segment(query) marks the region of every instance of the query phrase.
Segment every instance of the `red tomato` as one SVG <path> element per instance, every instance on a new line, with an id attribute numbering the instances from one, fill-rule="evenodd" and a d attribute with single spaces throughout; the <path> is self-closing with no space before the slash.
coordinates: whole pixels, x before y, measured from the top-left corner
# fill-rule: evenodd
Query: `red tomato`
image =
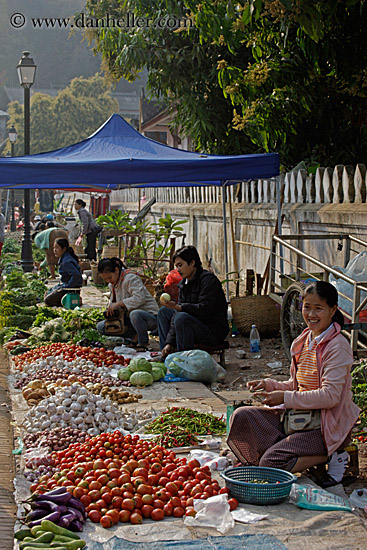
<path id="1" fill-rule="evenodd" d="M 164 519 L 165 514 L 163 510 L 164 509 L 157 508 L 153 510 L 151 514 L 151 519 L 155 521 L 160 521 Z"/>
<path id="2" fill-rule="evenodd" d="M 180 506 L 173 508 L 173 516 L 176 517 L 182 517 L 185 513 L 184 509 Z"/>
<path id="3" fill-rule="evenodd" d="M 172 504 L 173 508 L 181 506 L 181 504 L 180 497 L 179 499 L 176 495 L 175 497 L 172 497 L 169 502 Z"/>
<path id="4" fill-rule="evenodd" d="M 88 518 L 94 523 L 99 523 L 102 517 L 102 514 L 97 510 L 93 510 L 88 513 Z"/>
<path id="5" fill-rule="evenodd" d="M 134 510 L 135 506 L 135 504 L 133 500 L 129 498 L 127 498 L 123 500 L 121 504 L 121 508 L 124 509 L 131 511 Z"/>
<path id="6" fill-rule="evenodd" d="M 135 504 L 135 509 L 141 509 L 143 505 L 142 497 L 141 496 L 136 494 L 135 496 L 134 494 L 133 500 Z"/>
<path id="7" fill-rule="evenodd" d="M 165 489 L 171 493 L 171 494 L 176 495 L 178 491 L 178 485 L 172 482 L 168 482 L 165 487 Z"/>
<path id="8" fill-rule="evenodd" d="M 113 507 L 117 509 L 121 509 L 122 499 L 123 501 L 122 497 L 118 496 L 114 496 L 111 503 Z"/>
<path id="9" fill-rule="evenodd" d="M 228 500 L 228 503 L 230 507 L 230 511 L 231 511 L 235 510 L 238 506 L 238 500 L 236 498 L 232 498 Z"/>
<path id="10" fill-rule="evenodd" d="M 219 490 L 219 494 L 229 494 L 230 491 L 229 490 L 227 487 L 224 487 Z"/>
<path id="11" fill-rule="evenodd" d="M 118 523 L 119 521 L 119 511 L 115 510 L 117 509 L 113 509 L 111 510 L 107 510 L 109 511 L 105 514 L 111 518 L 114 524 Z"/>
<path id="12" fill-rule="evenodd" d="M 131 514 L 131 512 L 127 510 L 124 509 L 119 512 L 119 521 L 123 523 L 127 523 L 129 521 Z"/>
<path id="13" fill-rule="evenodd" d="M 141 514 L 137 512 L 135 512 L 131 514 L 130 518 L 130 522 L 133 524 L 141 524 L 143 520 L 143 518 Z"/>
<path id="14" fill-rule="evenodd" d="M 188 466 L 192 469 L 195 468 L 199 468 L 200 466 L 200 462 L 198 460 L 194 459 L 188 462 Z"/>
<path id="15" fill-rule="evenodd" d="M 152 513 L 154 509 L 153 506 L 152 506 L 148 504 L 144 504 L 141 509 L 142 514 L 144 518 L 150 518 Z"/>
<path id="16" fill-rule="evenodd" d="M 136 492 L 140 495 L 152 494 L 153 493 L 153 489 L 149 485 L 142 483 L 137 488 Z"/>
<path id="17" fill-rule="evenodd" d="M 185 511 L 185 516 L 194 516 L 192 517 L 196 516 L 196 512 L 194 508 L 195 507 L 187 507 Z"/>
<path id="18" fill-rule="evenodd" d="M 116 487 L 112 488 L 110 492 L 111 492 L 112 497 L 118 497 L 122 496 L 123 492 L 121 488 L 119 487 Z"/>
<path id="19" fill-rule="evenodd" d="M 173 507 L 171 503 L 166 503 L 163 508 L 164 513 L 166 517 L 172 516 L 173 512 Z"/>
<path id="20" fill-rule="evenodd" d="M 100 524 L 101 524 L 103 528 L 109 528 L 113 525 L 113 521 L 111 517 L 106 515 L 104 515 L 100 520 Z"/>
<path id="21" fill-rule="evenodd" d="M 89 495 L 82 495 L 79 500 L 80 500 L 82 504 L 86 507 L 90 505 L 92 501 Z"/>
<path id="22" fill-rule="evenodd" d="M 107 505 L 111 504 L 112 500 L 113 497 L 112 497 L 111 493 L 107 492 L 105 492 L 101 495 L 104 501 L 105 501 Z"/>
<path id="23" fill-rule="evenodd" d="M 153 504 L 154 508 L 158 508 L 163 509 L 164 505 L 164 502 L 162 500 L 158 499 L 154 499 Z"/>
<path id="24" fill-rule="evenodd" d="M 89 492 L 89 497 L 90 497 L 92 501 L 96 501 L 101 498 L 101 494 L 99 490 L 93 490 Z"/>

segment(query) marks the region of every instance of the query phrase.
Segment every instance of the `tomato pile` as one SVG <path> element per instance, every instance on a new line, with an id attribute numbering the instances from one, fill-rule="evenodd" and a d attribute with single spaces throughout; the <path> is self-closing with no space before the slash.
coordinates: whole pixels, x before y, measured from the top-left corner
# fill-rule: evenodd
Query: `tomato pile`
<path id="1" fill-rule="evenodd" d="M 78 357 L 92 361 L 97 367 L 117 365 L 128 365 L 130 360 L 123 357 L 117 354 L 112 350 L 107 350 L 104 348 L 100 348 L 82 347 L 75 344 L 57 343 L 53 343 L 40 347 L 36 348 L 25 353 L 14 357 L 15 367 L 21 370 L 22 364 L 32 362 L 38 359 L 45 359 L 50 356 L 56 357 L 62 355 L 65 361 L 71 361 Z"/>
<path id="2" fill-rule="evenodd" d="M 44 493 L 58 486 L 63 486 L 85 505 L 89 520 L 108 528 L 117 522 L 139 524 L 146 518 L 159 521 L 169 516 L 180 517 L 187 515 L 195 515 L 193 504 L 194 499 L 206 499 L 214 495 L 230 492 L 225 488 L 221 489 L 217 481 L 211 478 L 210 469 L 206 466 L 201 467 L 197 459 L 187 462 L 186 458 L 178 458 L 174 452 L 147 440 L 142 440 L 136 435 L 123 435 L 118 431 L 94 437 L 82 444 L 76 443 L 72 444 L 65 450 L 52 453 L 52 457 L 55 467 L 60 470 L 51 477 L 47 475 L 42 476 L 31 487 L 32 492 Z M 235 509 L 239 503 L 234 499 L 229 499 L 230 509 Z"/>

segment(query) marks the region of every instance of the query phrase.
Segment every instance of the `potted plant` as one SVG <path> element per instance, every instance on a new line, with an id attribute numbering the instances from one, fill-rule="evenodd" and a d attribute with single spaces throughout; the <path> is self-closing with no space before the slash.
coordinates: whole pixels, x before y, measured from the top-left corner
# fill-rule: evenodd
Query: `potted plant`
<path id="1" fill-rule="evenodd" d="M 104 236 L 104 245 L 102 255 L 106 257 L 118 256 L 119 247 L 118 246 L 118 240 L 120 235 L 134 231 L 136 230 L 131 224 L 131 219 L 128 213 L 124 213 L 120 210 L 112 210 L 103 215 L 99 216 L 96 221 L 107 235 Z M 108 236 L 108 232 L 112 232 L 116 234 Z"/>

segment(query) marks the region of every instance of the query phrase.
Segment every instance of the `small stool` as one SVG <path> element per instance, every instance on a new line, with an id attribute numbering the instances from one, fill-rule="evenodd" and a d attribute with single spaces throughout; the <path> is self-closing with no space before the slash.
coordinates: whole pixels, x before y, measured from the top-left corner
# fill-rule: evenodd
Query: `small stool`
<path id="1" fill-rule="evenodd" d="M 61 300 L 61 304 L 65 309 L 70 310 L 80 306 L 81 302 L 80 289 L 66 289 L 67 293 L 63 296 Z"/>
<path id="2" fill-rule="evenodd" d="M 216 346 L 208 346 L 202 345 L 195 348 L 198 349 L 205 351 L 211 355 L 219 355 L 219 363 L 224 369 L 225 367 L 225 350 L 229 349 L 229 343 L 228 341 L 224 341 L 223 343 Z"/>

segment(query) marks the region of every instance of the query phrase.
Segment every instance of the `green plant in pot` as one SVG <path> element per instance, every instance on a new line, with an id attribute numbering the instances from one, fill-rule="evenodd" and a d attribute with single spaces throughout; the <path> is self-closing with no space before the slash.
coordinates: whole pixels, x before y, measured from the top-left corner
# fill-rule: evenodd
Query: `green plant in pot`
<path id="1" fill-rule="evenodd" d="M 131 219 L 128 213 L 124 213 L 120 210 L 112 210 L 103 215 L 102 215 L 97 218 L 97 222 L 104 230 L 109 231 L 117 231 L 127 233 L 131 232 L 136 230 L 131 224 Z M 118 246 L 118 236 L 111 237 L 106 237 L 106 243 L 109 245 Z"/>
<path id="2" fill-rule="evenodd" d="M 156 279 L 159 272 L 163 269 L 167 270 L 168 264 L 167 260 L 169 259 L 173 245 L 170 241 L 173 237 L 181 235 L 183 229 L 182 224 L 187 223 L 187 220 L 182 220 L 176 221 L 167 213 L 165 217 L 159 218 L 158 222 L 150 224 L 146 223 L 141 225 L 139 229 L 144 236 L 140 244 L 140 257 L 143 263 L 144 274 L 154 280 Z"/>

